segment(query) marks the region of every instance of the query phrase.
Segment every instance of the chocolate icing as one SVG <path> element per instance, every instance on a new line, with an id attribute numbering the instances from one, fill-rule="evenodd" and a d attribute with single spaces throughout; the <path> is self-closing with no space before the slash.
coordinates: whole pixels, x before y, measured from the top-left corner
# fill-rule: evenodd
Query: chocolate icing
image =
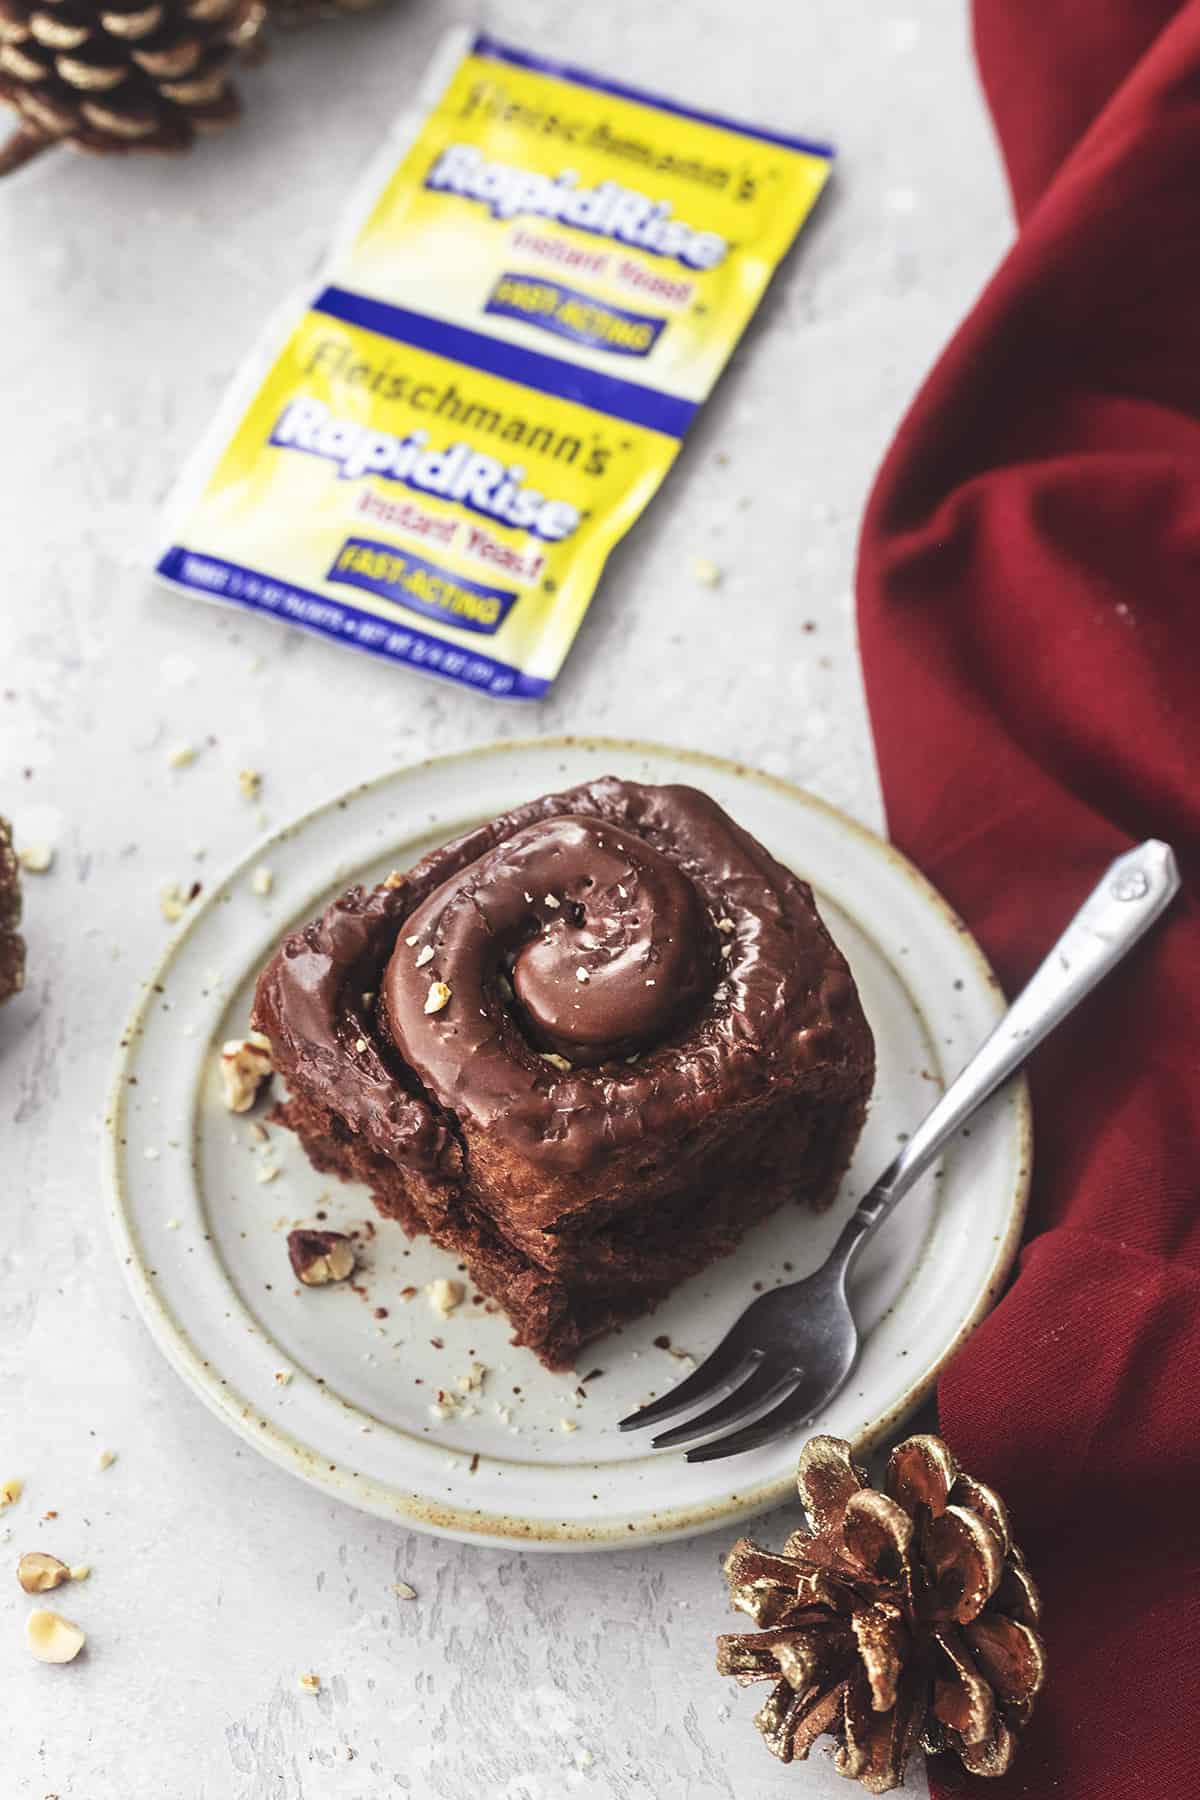
<path id="1" fill-rule="evenodd" d="M 259 979 L 254 1022 L 284 1048 L 284 1060 L 346 1125 L 392 1162 L 453 1178 L 463 1164 L 462 1128 L 479 1127 L 505 1141 L 536 1166 L 561 1174 L 588 1169 L 606 1154 L 652 1138 L 669 1123 L 674 1134 L 798 1071 L 840 1073 L 855 1037 L 840 1030 L 841 1016 L 856 1005 L 853 982 L 817 914 L 810 891 L 702 793 L 684 786 L 650 787 L 607 778 L 529 803 L 468 833 L 370 894 L 353 887 L 312 924 L 286 941 Z M 434 982 L 448 986 L 450 1000 L 436 1011 L 426 1010 Z M 373 1014 L 363 993 L 379 993 Z"/>

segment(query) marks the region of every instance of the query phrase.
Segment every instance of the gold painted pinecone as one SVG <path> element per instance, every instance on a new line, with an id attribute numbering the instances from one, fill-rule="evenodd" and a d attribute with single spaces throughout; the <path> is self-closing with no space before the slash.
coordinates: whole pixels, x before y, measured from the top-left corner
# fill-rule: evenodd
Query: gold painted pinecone
<path id="1" fill-rule="evenodd" d="M 755 1720 L 769 1750 L 783 1761 L 806 1757 L 820 1734 L 835 1738 L 835 1767 L 876 1795 L 900 1786 L 912 1747 L 919 1740 L 928 1753 L 952 1752 L 975 1775 L 1001 1775 L 1007 1770 L 1045 1677 L 1038 1593 L 1011 1535 L 1004 1505 L 992 1490 L 960 1471 L 947 1445 L 934 1435 L 917 1435 L 896 1447 L 888 1462 L 883 1493 L 871 1488 L 844 1440 L 823 1436 L 810 1440 L 801 1456 L 797 1482 L 811 1530 L 794 1532 L 777 1556 L 744 1539 L 735 1544 L 725 1564 L 733 1605 L 753 1618 L 759 1631 L 719 1638 L 717 1669 L 744 1684 L 769 1679 L 775 1686 Z"/>
<path id="2" fill-rule="evenodd" d="M 0 816 L 0 1003 L 21 991 L 24 984 L 25 960 L 25 944 L 18 932 L 22 908 L 18 861 L 13 849 L 11 828 L 7 821 Z"/>
<path id="3" fill-rule="evenodd" d="M 197 132 L 219 129 L 237 119 L 240 105 L 230 79 L 231 63 L 257 40 L 265 13 L 264 0 L 0 0 L 0 97 L 19 113 L 19 129 L 0 152 L 0 174 L 55 142 L 68 142 L 94 152 L 187 149 Z"/>

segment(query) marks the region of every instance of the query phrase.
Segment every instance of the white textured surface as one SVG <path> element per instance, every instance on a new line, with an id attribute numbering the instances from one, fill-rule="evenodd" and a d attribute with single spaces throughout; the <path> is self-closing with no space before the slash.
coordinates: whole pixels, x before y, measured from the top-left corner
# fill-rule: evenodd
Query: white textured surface
<path id="1" fill-rule="evenodd" d="M 24 841 L 57 845 L 54 870 L 28 879 L 29 991 L 0 1016 L 0 1107 L 7 1228 L 0 1251 L 0 1476 L 23 1475 L 27 1492 L 0 1520 L 0 1563 L 37 1544 L 96 1568 L 89 1584 L 57 1596 L 91 1636 L 86 1659 L 68 1669 L 35 1666 L 23 1646 L 24 1599 L 10 1575 L 0 1580 L 0 1793 L 32 1800 L 383 1800 L 383 1796 L 707 1800 L 708 1796 L 845 1794 L 823 1759 L 785 1771 L 756 1747 L 748 1721 L 754 1702 L 712 1673 L 711 1637 L 725 1627 L 716 1538 L 634 1554 L 562 1558 L 480 1551 L 401 1533 L 325 1501 L 239 1447 L 162 1365 L 130 1308 L 104 1232 L 97 1189 L 101 1108 L 115 1039 L 138 977 L 164 937 L 160 884 L 204 878 L 252 841 L 258 813 L 237 792 L 238 767 L 260 766 L 271 822 L 395 762 L 499 736 L 580 728 L 699 744 L 790 775 L 877 825 L 878 799 L 854 659 L 851 595 L 853 536 L 873 467 L 917 381 L 987 273 L 1008 233 L 1004 201 L 957 2 L 886 8 L 860 0 L 693 0 L 688 6 L 507 0 L 484 13 L 494 29 L 713 105 L 833 137 L 842 151 L 833 187 L 652 512 L 619 555 L 552 700 L 532 710 L 507 710 L 259 622 L 151 593 L 138 565 L 160 498 L 265 313 L 303 272 L 442 22 L 469 9 L 427 1 L 281 43 L 265 68 L 244 77 L 245 125 L 182 162 L 44 159 L 0 190 L 0 322 L 6 347 L 0 481 L 6 588 L 0 611 L 0 801 Z M 726 573 L 716 592 L 690 579 L 691 558 L 711 557 Z M 167 753 L 184 741 L 203 750 L 191 768 L 170 770 Z M 323 1675 L 318 1697 L 298 1688 L 302 1670 Z M 388 1591 L 401 1578 L 419 1590 L 414 1603 Z"/>

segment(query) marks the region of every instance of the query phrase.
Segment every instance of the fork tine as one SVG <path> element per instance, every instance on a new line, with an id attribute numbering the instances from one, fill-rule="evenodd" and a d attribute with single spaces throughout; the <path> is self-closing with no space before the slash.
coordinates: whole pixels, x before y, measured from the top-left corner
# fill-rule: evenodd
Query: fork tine
<path id="1" fill-rule="evenodd" d="M 654 1449 L 675 1447 L 710 1435 L 721 1427 L 734 1426 L 751 1419 L 768 1405 L 791 1394 L 803 1374 L 795 1366 L 781 1371 L 778 1363 L 769 1364 L 764 1360 L 755 1369 L 747 1381 L 717 1405 L 696 1417 L 654 1438 L 652 1442 Z"/>
<path id="2" fill-rule="evenodd" d="M 742 1429 L 687 1451 L 686 1460 L 690 1463 L 706 1462 L 746 1452 L 770 1441 L 784 1431 L 801 1425 L 812 1419 L 825 1400 L 825 1393 L 819 1394 L 814 1403 L 812 1386 L 802 1382 L 774 1409 Z"/>
<path id="3" fill-rule="evenodd" d="M 731 1389 L 757 1368 L 763 1354 L 760 1350 L 747 1346 L 739 1331 L 740 1319 L 695 1371 L 667 1393 L 619 1421 L 618 1430 L 625 1431 L 655 1424 L 718 1393 Z"/>

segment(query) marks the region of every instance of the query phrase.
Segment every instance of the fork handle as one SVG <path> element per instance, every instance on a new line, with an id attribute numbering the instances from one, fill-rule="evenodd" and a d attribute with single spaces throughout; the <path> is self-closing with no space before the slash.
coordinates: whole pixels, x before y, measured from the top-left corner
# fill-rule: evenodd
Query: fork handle
<path id="1" fill-rule="evenodd" d="M 858 1207 L 840 1237 L 837 1248 L 847 1259 L 870 1237 L 972 1113 L 1017 1070 L 1044 1039 L 1128 953 L 1170 904 L 1181 882 L 1171 846 L 1152 838 L 1114 861 L 999 1024 L 938 1101 Z"/>

